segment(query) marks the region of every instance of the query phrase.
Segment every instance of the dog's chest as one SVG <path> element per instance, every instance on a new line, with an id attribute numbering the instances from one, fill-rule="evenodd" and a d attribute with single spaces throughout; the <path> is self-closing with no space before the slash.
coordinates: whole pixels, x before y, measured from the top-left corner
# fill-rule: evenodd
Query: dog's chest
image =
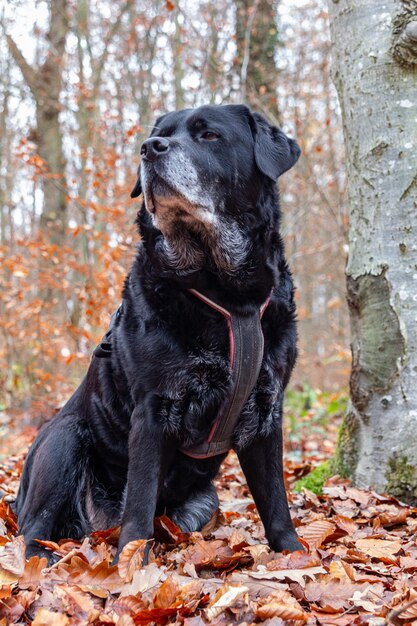
<path id="1" fill-rule="evenodd" d="M 182 444 L 181 449 L 184 453 L 197 458 L 205 458 L 225 453 L 233 447 L 233 435 L 243 408 L 256 385 L 263 357 L 263 339 L 261 319 L 267 303 L 250 314 L 231 313 L 206 296 L 198 292 L 192 294 L 221 315 L 207 319 L 206 328 L 200 328 L 194 341 L 190 341 L 186 357 L 183 363 L 177 363 L 177 370 L 165 379 L 165 392 L 161 404 L 159 417 L 163 419 L 167 430 L 180 436 Z"/>

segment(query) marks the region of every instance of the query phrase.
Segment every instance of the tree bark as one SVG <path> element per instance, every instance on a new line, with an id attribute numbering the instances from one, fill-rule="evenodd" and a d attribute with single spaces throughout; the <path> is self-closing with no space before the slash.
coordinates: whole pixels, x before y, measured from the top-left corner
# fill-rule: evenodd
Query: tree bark
<path id="1" fill-rule="evenodd" d="M 59 114 L 61 109 L 60 96 L 62 85 L 62 73 L 67 33 L 69 28 L 67 14 L 67 0 L 51 0 L 49 29 L 46 38 L 49 42 L 45 60 L 39 67 L 33 67 L 26 60 L 11 36 L 6 36 L 10 52 L 13 57 L 33 95 L 36 106 L 36 119 L 37 125 L 33 138 L 38 146 L 38 152 L 46 167 L 46 171 L 43 177 L 43 188 L 44 198 L 43 209 L 40 221 L 40 226 L 46 236 L 46 240 L 54 244 L 61 245 L 65 236 L 66 222 L 66 197 L 65 162 L 59 118 Z"/>
<path id="2" fill-rule="evenodd" d="M 278 72 L 275 61 L 278 39 L 276 22 L 277 18 L 277 0 L 236 0 L 236 26 L 237 60 L 240 73 L 241 99 L 257 109 L 277 114 L 277 78 Z"/>
<path id="3" fill-rule="evenodd" d="M 413 38 L 417 7 L 416 0 L 329 0 L 333 54 L 333 76 L 342 109 L 346 147 L 350 214 L 349 256 L 346 272 L 352 335 L 352 369 L 350 381 L 350 402 L 347 415 L 341 430 L 336 458 L 337 469 L 344 474 L 352 476 L 356 484 L 389 491 L 404 499 L 417 500 L 417 268 L 417 175 L 415 158 L 417 146 L 417 80 L 413 59 L 417 59 L 417 37 Z"/>

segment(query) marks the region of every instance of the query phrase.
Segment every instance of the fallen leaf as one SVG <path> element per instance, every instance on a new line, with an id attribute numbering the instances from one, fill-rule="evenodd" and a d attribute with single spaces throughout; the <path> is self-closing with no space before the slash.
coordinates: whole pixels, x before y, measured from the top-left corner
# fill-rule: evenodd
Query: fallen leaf
<path id="1" fill-rule="evenodd" d="M 111 566 L 104 561 L 96 566 L 91 566 L 85 559 L 78 556 L 73 556 L 69 562 L 59 563 L 51 571 L 50 576 L 52 580 L 63 581 L 69 583 L 73 583 L 82 586 L 86 589 L 91 590 L 91 593 L 98 591 L 102 594 L 106 592 L 117 593 L 123 589 L 124 583 L 119 575 L 117 566 Z"/>
<path id="2" fill-rule="evenodd" d="M 228 608 L 233 606 L 238 598 L 248 592 L 248 588 L 242 585 L 235 587 L 227 585 L 224 585 L 217 593 L 214 599 L 207 608 L 203 611 L 206 618 L 211 622 L 219 615 Z"/>
<path id="3" fill-rule="evenodd" d="M 217 527 L 220 514 L 220 510 L 216 509 L 211 516 L 210 520 L 205 524 L 201 530 L 201 535 L 205 538 L 211 535 L 216 528 Z"/>
<path id="4" fill-rule="evenodd" d="M 256 609 L 256 616 L 263 620 L 272 619 L 270 618 L 278 617 L 285 621 L 290 620 L 297 620 L 303 623 L 307 622 L 307 616 L 299 604 L 289 592 L 285 591 L 280 591 L 264 599 L 263 603 L 259 604 Z"/>
<path id="5" fill-rule="evenodd" d="M 250 554 L 243 552 L 236 553 L 221 540 L 215 540 L 213 541 L 199 541 L 194 545 L 188 547 L 182 554 L 182 558 L 185 562 L 189 562 L 193 564 L 197 572 L 206 569 L 217 569 L 222 570 L 250 563 L 253 560 Z"/>
<path id="6" fill-rule="evenodd" d="M 130 584 L 124 585 L 121 592 L 121 596 L 134 595 L 140 594 L 145 595 L 147 592 L 156 588 L 158 584 L 166 578 L 166 574 L 164 569 L 159 568 L 157 564 L 153 562 L 139 570 L 134 571 L 132 580 Z"/>
<path id="7" fill-rule="evenodd" d="M 160 586 L 156 592 L 154 596 L 154 606 L 157 608 L 166 608 L 171 607 L 174 603 L 180 591 L 180 587 L 178 583 L 174 580 L 172 576 L 169 576 Z"/>
<path id="8" fill-rule="evenodd" d="M 304 578 L 314 579 L 317 574 L 327 573 L 326 571 L 322 566 L 303 568 L 305 569 L 293 569 L 269 571 L 263 566 L 259 566 L 257 572 L 248 571 L 247 573 L 249 577 L 259 579 L 270 579 L 283 580 L 288 579 L 292 581 L 297 582 L 303 587 L 305 586 L 306 582 Z"/>
<path id="9" fill-rule="evenodd" d="M 364 539 L 358 539 L 355 545 L 360 551 L 372 558 L 378 559 L 385 563 L 390 563 L 395 564 L 399 562 L 399 558 L 397 556 L 401 549 L 401 543 L 398 541 L 383 540 L 379 539 L 366 538 Z"/>
<path id="10" fill-rule="evenodd" d="M 48 565 L 48 562 L 46 557 L 39 558 L 38 556 L 33 556 L 26 562 L 23 574 L 19 579 L 19 589 L 25 589 L 34 588 L 38 585 L 41 578 L 42 572 Z"/>
<path id="11" fill-rule="evenodd" d="M 0 567 L 5 570 L 19 577 L 23 574 L 25 567 L 25 547 L 23 535 L 19 535 L 10 542 L 0 548 Z"/>
<path id="12" fill-rule="evenodd" d="M 332 520 L 338 528 L 342 530 L 351 536 L 357 531 L 359 527 L 357 523 L 350 518 L 342 515 L 337 515 L 332 518 Z"/>
<path id="13" fill-rule="evenodd" d="M 180 528 L 176 525 L 167 516 L 163 515 L 155 519 L 154 526 L 155 535 L 155 539 L 160 542 L 165 543 L 169 545 L 177 545 L 185 540 L 189 537 L 189 533 L 183 533 Z"/>
<path id="14" fill-rule="evenodd" d="M 31 626 L 67 626 L 70 624 L 70 620 L 68 616 L 62 613 L 54 612 L 44 608 L 40 608 L 36 613 L 33 621 Z"/>
<path id="15" fill-rule="evenodd" d="M 318 520 L 304 526 L 299 529 L 299 534 L 308 544 L 312 548 L 319 548 L 329 536 L 333 534 L 336 528 L 335 524 L 326 520 Z"/>
<path id="16" fill-rule="evenodd" d="M 130 582 L 132 579 L 134 571 L 140 569 L 142 565 L 144 553 L 148 541 L 139 539 L 130 542 L 124 546 L 120 554 L 117 566 L 120 578 L 126 582 Z"/>
<path id="17" fill-rule="evenodd" d="M 319 605 L 321 609 L 327 612 L 337 612 L 349 608 L 353 595 L 357 591 L 361 591 L 368 586 L 365 584 L 356 584 L 352 582 L 341 581 L 335 578 L 328 578 L 317 581 L 311 581 L 307 583 L 304 593 L 307 600 Z"/>
<path id="18" fill-rule="evenodd" d="M 278 558 L 268 562 L 266 566 L 268 570 L 297 569 L 301 569 L 309 567 L 321 566 L 321 561 L 319 555 L 315 552 L 311 554 L 305 551 L 298 550 L 286 555 L 280 555 Z"/>

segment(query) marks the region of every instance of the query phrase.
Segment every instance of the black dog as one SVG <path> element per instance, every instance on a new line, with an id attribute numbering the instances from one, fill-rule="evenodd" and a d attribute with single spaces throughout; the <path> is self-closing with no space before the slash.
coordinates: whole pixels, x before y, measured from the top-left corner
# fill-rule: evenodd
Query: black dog
<path id="1" fill-rule="evenodd" d="M 235 448 L 262 520 L 271 549 L 302 549 L 290 519 L 283 479 L 281 426 L 283 394 L 296 358 L 296 331 L 292 281 L 279 232 L 280 215 L 275 180 L 298 160 L 298 144 L 243 105 L 192 108 L 162 116 L 141 149 L 142 163 L 132 198 L 144 192 L 144 202 L 138 217 L 141 239 L 138 254 L 124 286 L 123 301 L 102 344 L 96 351 L 84 381 L 57 416 L 43 427 L 28 454 L 15 507 L 29 555 L 45 553 L 34 540 L 87 535 L 90 531 L 122 523 L 118 554 L 130 540 L 152 537 L 154 516 L 165 511 L 184 531 L 201 530 L 219 504 L 212 482 L 229 448 Z"/>

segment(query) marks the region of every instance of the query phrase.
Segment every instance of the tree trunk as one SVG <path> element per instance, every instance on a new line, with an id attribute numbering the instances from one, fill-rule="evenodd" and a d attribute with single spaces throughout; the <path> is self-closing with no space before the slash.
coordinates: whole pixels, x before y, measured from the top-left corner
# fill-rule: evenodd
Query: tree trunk
<path id="1" fill-rule="evenodd" d="M 404 499 L 417 500 L 417 218 L 417 177 L 415 156 L 417 148 L 417 87 L 416 74 L 417 48 L 417 1 L 410 0 L 329 0 L 333 54 L 333 75 L 342 109 L 346 147 L 350 212 L 349 258 L 346 271 L 348 299 L 352 333 L 352 369 L 350 381 L 350 406 L 340 434 L 336 462 L 338 471 L 354 478 L 355 484 L 388 491 Z"/>
<path id="2" fill-rule="evenodd" d="M 277 17 L 277 0 L 236 0 L 236 26 L 237 60 L 240 71 L 241 98 L 256 109 L 277 114 L 277 76 L 278 72 L 275 62 L 275 55 L 278 42 L 276 21 Z"/>
<path id="3" fill-rule="evenodd" d="M 185 107 L 185 96 L 182 81 L 185 75 L 183 63 L 183 53 L 184 47 L 183 40 L 182 27 L 179 20 L 179 10 L 178 7 L 174 10 L 174 17 L 175 31 L 171 39 L 171 43 L 173 60 L 174 86 L 175 94 L 175 109 L 179 110 Z"/>
<path id="4" fill-rule="evenodd" d="M 46 38 L 49 43 L 44 63 L 38 67 L 31 66 L 25 59 L 12 37 L 7 36 L 8 45 L 11 53 L 33 95 L 36 106 L 36 116 L 37 126 L 33 137 L 38 146 L 38 152 L 45 164 L 47 170 L 43 177 L 44 204 L 40 221 L 40 225 L 48 243 L 62 245 L 64 239 L 66 226 L 66 197 L 65 164 L 59 118 L 61 108 L 60 95 L 62 84 L 62 73 L 66 39 L 69 27 L 67 16 L 67 0 L 50 0 L 50 15 L 49 28 Z"/>

